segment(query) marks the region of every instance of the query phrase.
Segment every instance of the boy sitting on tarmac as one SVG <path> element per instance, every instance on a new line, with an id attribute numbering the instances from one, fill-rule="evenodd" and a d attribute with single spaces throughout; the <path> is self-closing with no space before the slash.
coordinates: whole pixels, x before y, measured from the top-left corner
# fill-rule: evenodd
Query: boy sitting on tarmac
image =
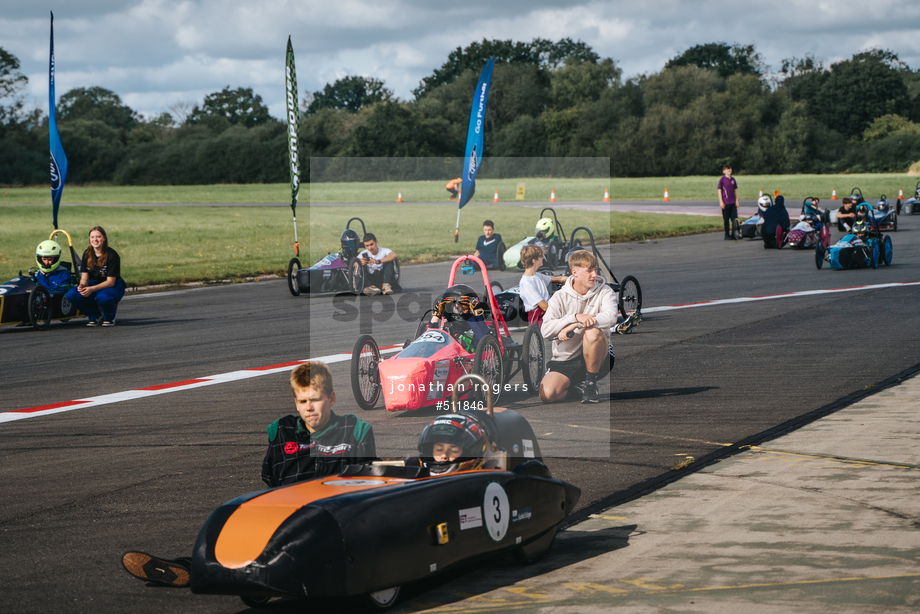
<path id="1" fill-rule="evenodd" d="M 376 459 L 375 439 L 372 426 L 350 414 L 340 416 L 331 411 L 336 399 L 328 366 L 321 362 L 307 362 L 295 368 L 290 377 L 297 413 L 281 418 L 267 427 L 269 444 L 262 467 L 262 480 L 271 488 L 340 473 L 346 465 L 362 463 Z M 188 587 L 190 582 L 191 557 L 186 557 L 170 560 L 163 559 L 141 552 L 129 551 L 123 555 L 122 564 L 133 577 L 157 584 L 174 587 Z"/>
<path id="2" fill-rule="evenodd" d="M 568 276 L 555 276 L 536 272 L 544 261 L 544 250 L 538 245 L 531 244 L 523 247 L 521 251 L 521 261 L 525 269 L 519 284 L 521 298 L 523 302 L 528 324 L 536 324 L 541 325 L 550 299 L 549 286 L 551 282 L 563 284 L 568 280 Z"/>
<path id="3" fill-rule="evenodd" d="M 368 232 L 363 238 L 364 249 L 358 256 L 366 272 L 364 294 L 370 296 L 381 294 L 388 295 L 402 290 L 396 279 L 395 261 L 398 255 L 390 249 L 380 246 L 375 235 Z M 383 287 L 378 289 L 378 284 Z"/>

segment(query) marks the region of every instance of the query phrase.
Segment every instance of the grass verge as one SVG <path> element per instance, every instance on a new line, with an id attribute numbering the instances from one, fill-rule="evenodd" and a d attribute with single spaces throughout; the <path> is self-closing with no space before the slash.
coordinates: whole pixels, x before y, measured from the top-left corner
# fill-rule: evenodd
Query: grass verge
<path id="1" fill-rule="evenodd" d="M 61 209 L 58 225 L 71 233 L 78 254 L 86 248 L 88 230 L 97 224 L 106 228 L 111 246 L 122 255 L 122 274 L 129 286 L 243 278 L 267 274 L 283 274 L 293 253 L 293 234 L 290 209 L 270 207 L 112 207 L 74 206 Z M 495 206 L 473 203 L 462 210 L 460 243 L 453 243 L 456 209 L 407 204 L 399 207 L 300 207 L 298 226 L 303 266 L 308 266 L 330 251 L 338 251 L 340 235 L 350 217 L 362 217 L 368 231 L 376 234 L 381 244 L 395 250 L 403 263 L 442 261 L 473 250 L 484 218 L 492 218 L 508 247 L 532 233 L 540 211 L 533 208 Z M 598 242 L 622 241 L 708 232 L 721 228 L 721 219 L 694 216 L 564 210 L 558 212 L 559 220 L 567 234 L 577 226 L 591 227 Z M 45 208 L 11 205 L 0 208 L 0 282 L 34 266 L 34 247 L 51 233 L 50 212 Z"/>
<path id="2" fill-rule="evenodd" d="M 672 200 L 714 200 L 718 176 L 586 179 L 525 178 L 519 179 L 479 179 L 473 202 L 491 202 L 496 190 L 502 201 L 513 201 L 518 183 L 526 184 L 526 200 L 533 202 L 549 201 L 551 189 L 559 202 L 589 201 L 601 202 L 606 188 L 612 200 L 660 200 L 666 187 Z M 66 186 L 63 198 L 64 204 L 184 204 L 287 203 L 290 197 L 289 184 L 275 184 L 186 186 Z M 737 175 L 741 198 L 754 200 L 762 189 L 767 194 L 779 189 L 789 199 L 802 199 L 807 196 L 829 199 L 834 188 L 841 199 L 855 186 L 860 187 L 867 198 L 875 199 L 882 193 L 893 199 L 902 187 L 908 196 L 912 194 L 918 178 L 902 174 L 855 174 L 849 175 Z M 426 181 L 301 184 L 300 202 L 395 202 L 400 191 L 405 202 L 446 202 L 445 181 Z M 13 188 L 0 188 L 0 204 L 50 204 L 50 191 L 48 187 Z"/>

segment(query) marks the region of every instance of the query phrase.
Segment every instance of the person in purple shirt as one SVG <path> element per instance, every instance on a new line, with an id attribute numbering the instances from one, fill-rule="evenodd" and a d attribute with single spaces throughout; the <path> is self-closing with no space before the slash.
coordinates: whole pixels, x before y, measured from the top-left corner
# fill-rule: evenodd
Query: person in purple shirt
<path id="1" fill-rule="evenodd" d="M 737 218 L 737 184 L 735 180 L 732 176 L 732 167 L 726 164 L 723 168 L 723 177 L 719 179 L 718 186 L 719 204 L 722 211 L 724 226 L 725 240 L 732 240 L 731 231 L 733 220 Z"/>

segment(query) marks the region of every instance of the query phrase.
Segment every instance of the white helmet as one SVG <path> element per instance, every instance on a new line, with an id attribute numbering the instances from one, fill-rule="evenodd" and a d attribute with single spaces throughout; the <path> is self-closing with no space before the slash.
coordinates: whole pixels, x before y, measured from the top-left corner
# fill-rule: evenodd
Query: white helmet
<path id="1" fill-rule="evenodd" d="M 758 206 L 761 210 L 765 210 L 773 204 L 769 196 L 764 195 L 759 198 L 757 202 Z"/>

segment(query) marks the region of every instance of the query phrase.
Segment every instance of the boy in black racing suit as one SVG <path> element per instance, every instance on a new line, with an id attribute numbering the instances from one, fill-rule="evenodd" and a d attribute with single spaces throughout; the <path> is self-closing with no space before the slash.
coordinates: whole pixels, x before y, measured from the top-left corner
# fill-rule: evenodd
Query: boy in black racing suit
<path id="1" fill-rule="evenodd" d="M 269 444 L 262 467 L 262 479 L 271 488 L 338 473 L 347 465 L 364 463 L 376 458 L 375 442 L 372 426 L 350 414 L 339 416 L 331 411 L 336 399 L 329 370 L 323 362 L 308 362 L 295 368 L 290 379 L 298 414 L 285 416 L 268 426 Z M 189 587 L 191 557 L 166 560 L 143 552 L 129 551 L 123 555 L 122 563 L 130 574 L 142 580 L 173 587 Z"/>

